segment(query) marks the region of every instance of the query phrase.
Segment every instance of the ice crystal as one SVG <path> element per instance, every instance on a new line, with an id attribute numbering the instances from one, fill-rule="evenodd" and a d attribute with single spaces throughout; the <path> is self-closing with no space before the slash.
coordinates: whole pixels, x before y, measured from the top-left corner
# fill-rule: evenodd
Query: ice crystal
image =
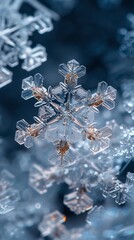
<path id="1" fill-rule="evenodd" d="M 11 173 L 6 170 L 2 170 L 0 174 L 0 214 L 5 214 L 11 211 L 15 208 L 16 202 L 20 199 L 18 190 L 17 190 L 13 187 L 14 183 L 14 177 Z"/>
<path id="2" fill-rule="evenodd" d="M 73 211 L 77 214 L 79 214 L 88 210 L 93 207 L 93 201 L 90 197 L 88 193 L 90 191 L 90 187 L 91 187 L 97 184 L 98 182 L 96 184 L 92 181 L 97 181 L 98 177 L 94 172 L 88 169 L 88 164 L 87 166 L 85 162 L 85 167 L 80 162 L 78 163 L 77 172 L 75 165 L 73 168 L 71 167 L 67 169 L 58 168 L 57 166 L 51 167 L 50 167 L 46 169 L 40 166 L 41 165 L 33 164 L 33 165 L 30 170 L 29 181 L 30 186 L 40 194 L 43 194 L 47 192 L 48 188 L 52 187 L 52 186 L 56 181 L 56 183 L 60 183 L 64 182 L 68 184 L 71 189 L 73 189 L 74 190 L 70 193 L 64 196 L 64 204 L 66 205 Z M 89 182 L 91 179 L 91 183 Z"/>
<path id="3" fill-rule="evenodd" d="M 76 167 L 75 165 L 71 167 L 70 167 L 69 171 L 64 177 L 65 184 L 66 182 L 71 190 L 72 189 L 71 193 L 65 195 L 64 198 L 64 204 L 67 205 L 70 210 L 76 212 L 74 213 L 79 214 L 88 210 L 92 208 L 93 204 L 93 198 L 92 200 L 89 194 L 90 191 L 92 186 L 94 185 L 93 181 L 96 181 L 97 181 L 98 177 L 99 176 L 95 176 L 96 174 L 96 170 L 94 173 L 91 169 L 89 165 L 90 165 L 84 156 L 83 154 L 83 161 L 80 157 L 79 161 L 77 158 L 77 170 L 76 172 Z"/>
<path id="4" fill-rule="evenodd" d="M 110 177 L 110 174 L 106 175 L 106 172 L 103 176 L 105 183 L 104 185 L 103 182 L 103 178 L 102 181 L 103 195 L 105 197 L 109 196 L 108 195 L 115 199 L 115 202 L 119 204 L 119 205 L 123 204 L 129 199 L 134 200 L 131 196 L 131 191 L 133 190 L 134 180 L 134 174 L 129 172 L 128 171 L 126 181 L 127 182 L 123 183 L 115 177 L 111 175 Z"/>
<path id="5" fill-rule="evenodd" d="M 65 216 L 58 211 L 54 211 L 54 212 L 48 214 L 44 216 L 43 220 L 38 226 L 39 231 L 40 231 L 42 236 L 44 237 L 48 236 L 50 239 L 55 240 L 65 240 L 69 239 L 73 240 L 78 239 L 82 236 L 81 231 L 82 233 L 81 228 L 79 229 L 75 228 L 77 229 L 68 230 L 63 224 L 67 219 L 66 216 Z"/>
<path id="6" fill-rule="evenodd" d="M 100 221 L 101 215 L 103 212 L 104 208 L 101 206 L 97 207 L 96 205 L 88 212 L 86 220 L 88 224 L 93 225 L 95 221 Z"/>
<path id="7" fill-rule="evenodd" d="M 35 122 L 31 125 L 24 120 L 24 119 L 17 122 L 17 129 L 15 139 L 19 144 L 23 144 L 27 147 L 32 147 L 35 138 L 41 138 L 54 144 L 54 151 L 50 158 L 53 163 L 57 162 L 59 166 L 64 166 L 71 165 L 75 159 L 75 150 L 74 146 L 81 141 L 89 141 L 89 150 L 95 154 L 101 152 L 109 147 L 109 140 L 113 131 L 108 126 L 98 129 L 94 121 L 94 115 L 99 112 L 99 107 L 102 106 L 109 110 L 113 109 L 115 105 L 116 91 L 112 86 L 108 86 L 106 82 L 99 82 L 96 93 L 92 94 L 90 90 L 87 91 L 78 84 L 78 79 L 86 74 L 86 68 L 82 66 L 75 60 L 71 60 L 67 64 L 61 64 L 59 67 L 59 73 L 64 76 L 64 83 L 60 82 L 59 85 L 53 88 L 50 86 L 47 90 L 43 85 L 43 79 L 42 75 L 38 73 L 33 77 L 31 76 L 22 80 L 22 97 L 26 100 L 33 97 L 38 101 L 34 105 L 39 108 L 38 117 L 34 117 Z"/>
<path id="8" fill-rule="evenodd" d="M 29 38 L 33 33 L 34 31 L 38 31 L 39 34 L 43 34 L 52 30 L 53 28 L 52 19 L 57 19 L 58 15 L 40 3 L 36 0 L 6 0 L 0 2 L 0 88 L 12 81 L 12 73 L 7 68 L 7 66 L 14 67 L 18 65 L 19 59 L 23 59 L 22 68 L 28 71 L 30 71 L 35 68 L 41 65 L 47 58 L 46 51 L 44 47 L 38 44 L 34 47 L 31 42 L 30 44 Z M 21 14 L 21 10 L 26 2 L 30 7 L 34 9 L 34 15 L 30 16 L 25 14 Z"/>
<path id="9" fill-rule="evenodd" d="M 63 229 L 61 230 L 64 230 L 64 228 L 62 224 L 63 223 L 65 222 L 66 218 L 65 216 L 58 211 L 54 211 L 56 212 L 53 212 L 45 216 L 44 215 L 43 221 L 39 224 L 38 228 L 40 231 L 43 237 L 51 235 L 55 236 L 60 237 L 61 226 Z"/>
<path id="10" fill-rule="evenodd" d="M 53 183 L 58 182 L 58 181 L 61 182 L 62 178 L 62 176 L 65 176 L 65 171 L 60 170 L 57 166 L 48 168 L 47 169 L 37 164 L 33 164 L 31 167 L 30 171 L 29 180 L 29 185 L 36 191 L 40 194 L 43 194 L 47 192 L 48 188 L 52 187 Z"/>
<path id="11" fill-rule="evenodd" d="M 84 212 L 92 208 L 93 206 L 93 200 L 85 193 L 85 189 L 84 189 L 81 187 L 80 189 L 64 196 L 64 204 L 68 206 L 69 207 L 71 211 L 73 211 L 77 214 L 83 213 Z"/>

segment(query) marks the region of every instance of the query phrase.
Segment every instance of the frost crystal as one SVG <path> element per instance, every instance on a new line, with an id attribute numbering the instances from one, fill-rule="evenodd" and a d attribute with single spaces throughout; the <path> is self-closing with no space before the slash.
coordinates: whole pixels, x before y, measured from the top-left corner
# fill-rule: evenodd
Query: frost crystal
<path id="1" fill-rule="evenodd" d="M 43 34 L 52 30 L 53 26 L 51 20 L 52 19 L 58 19 L 58 15 L 40 3 L 36 0 L 6 0 L 0 2 L 0 88 L 12 81 L 12 73 L 5 67 L 14 67 L 18 65 L 19 59 L 23 59 L 22 68 L 28 71 L 30 71 L 35 68 L 41 65 L 45 61 L 47 60 L 47 57 L 45 48 L 39 44 L 33 47 L 28 38 L 33 34 L 33 32 L 38 30 L 39 34 Z M 29 16 L 25 14 L 21 14 L 20 10 L 21 12 L 24 3 L 27 3 L 30 7 L 34 9 L 34 16 Z"/>
<path id="2" fill-rule="evenodd" d="M 38 73 L 33 77 L 31 76 L 22 80 L 22 97 L 26 100 L 33 97 L 38 101 L 34 105 L 39 108 L 38 117 L 34 117 L 35 122 L 31 125 L 24 120 L 17 121 L 17 129 L 15 139 L 19 144 L 24 144 L 27 148 L 31 147 L 37 138 L 44 139 L 54 144 L 54 148 L 49 161 L 53 164 L 57 163 L 60 166 L 66 166 L 74 163 L 76 156 L 75 145 L 82 141 L 88 142 L 90 151 L 95 154 L 101 152 L 109 147 L 109 142 L 112 132 L 111 128 L 107 126 L 98 129 L 94 121 L 94 115 L 99 113 L 99 107 L 102 106 L 110 111 L 115 107 L 116 90 L 105 82 L 99 82 L 96 93 L 92 94 L 90 90 L 87 91 L 78 84 L 78 79 L 86 74 L 86 69 L 83 65 L 81 66 L 76 60 L 72 60 L 65 64 L 61 64 L 59 67 L 59 73 L 64 76 L 64 83 L 60 82 L 59 85 L 53 88 L 49 87 L 47 90 L 43 85 L 43 79 L 42 75 Z"/>

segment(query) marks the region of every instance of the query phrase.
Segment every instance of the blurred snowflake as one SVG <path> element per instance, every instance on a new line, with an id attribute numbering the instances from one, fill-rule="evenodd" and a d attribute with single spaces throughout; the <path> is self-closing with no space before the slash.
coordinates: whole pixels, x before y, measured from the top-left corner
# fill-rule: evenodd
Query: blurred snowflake
<path id="1" fill-rule="evenodd" d="M 4 86 L 12 81 L 12 72 L 7 69 L 6 66 L 13 67 L 17 66 L 19 62 L 19 59 L 23 59 L 22 68 L 28 71 L 30 71 L 35 68 L 41 65 L 45 61 L 47 60 L 47 57 L 45 48 L 39 44 L 32 48 L 32 43 L 29 39 L 33 32 L 37 30 L 39 34 L 43 34 L 52 30 L 53 26 L 51 20 L 52 19 L 58 19 L 58 15 L 52 11 L 47 8 L 36 0 L 5 0 L 0 2 L 0 87 Z M 27 16 L 27 14 L 21 14 L 21 10 L 26 2 L 30 7 L 34 9 L 34 16 Z"/>

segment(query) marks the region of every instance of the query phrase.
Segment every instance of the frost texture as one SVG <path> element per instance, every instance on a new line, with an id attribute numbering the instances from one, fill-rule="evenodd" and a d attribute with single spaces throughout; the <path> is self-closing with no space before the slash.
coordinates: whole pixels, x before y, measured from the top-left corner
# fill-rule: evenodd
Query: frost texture
<path id="1" fill-rule="evenodd" d="M 29 38 L 33 33 L 34 31 L 38 31 L 39 34 L 43 34 L 52 30 L 53 28 L 52 19 L 58 19 L 58 15 L 40 3 L 36 0 L 7 0 L 3 1 L 0 2 L 0 87 L 4 86 L 12 81 L 12 72 L 8 70 L 7 66 L 12 67 L 16 67 L 19 63 L 19 59 L 23 59 L 22 68 L 28 71 L 30 71 L 39 66 L 47 60 L 47 56 L 46 51 L 44 47 L 38 44 L 36 46 L 32 46 L 32 44 L 29 40 Z M 24 3 L 27 3 L 30 7 L 34 9 L 34 16 L 29 16 L 20 12 L 22 8 Z"/>
<path id="2" fill-rule="evenodd" d="M 33 77 L 31 76 L 23 80 L 22 85 L 22 97 L 26 100 L 33 97 L 37 100 L 34 107 L 39 107 L 38 117 L 34 117 L 35 122 L 31 125 L 24 120 L 24 119 L 17 122 L 17 129 L 15 139 L 20 145 L 24 144 L 27 148 L 32 147 L 35 139 L 43 139 L 50 142 L 54 145 L 50 158 L 50 162 L 55 165 L 64 166 L 72 165 L 74 163 L 76 156 L 75 149 L 75 145 L 82 141 L 89 141 L 89 149 L 92 153 L 96 154 L 108 148 L 111 135 L 112 135 L 112 130 L 107 125 L 102 128 L 97 128 L 94 119 L 94 115 L 99 113 L 99 107 L 102 106 L 108 110 L 112 110 L 115 105 L 116 91 L 112 86 L 108 86 L 106 82 L 99 82 L 96 93 L 92 94 L 90 90 L 87 91 L 78 84 L 78 79 L 86 74 L 86 68 L 75 60 L 71 60 L 66 64 L 61 64 L 59 67 L 59 72 L 64 78 L 64 83 L 60 82 L 59 85 L 53 88 L 50 86 L 47 90 L 43 85 L 43 79 L 42 75 L 38 73 Z"/>

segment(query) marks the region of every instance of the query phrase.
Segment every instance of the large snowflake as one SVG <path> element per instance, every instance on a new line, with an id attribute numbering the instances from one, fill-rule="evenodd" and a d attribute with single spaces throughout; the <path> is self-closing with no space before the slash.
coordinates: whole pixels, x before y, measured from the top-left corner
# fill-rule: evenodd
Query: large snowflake
<path id="1" fill-rule="evenodd" d="M 64 166 L 73 163 L 75 159 L 75 148 L 76 144 L 82 141 L 89 141 L 89 149 L 94 153 L 101 152 L 109 147 L 109 142 L 112 132 L 111 128 L 107 126 L 98 129 L 95 124 L 94 115 L 99 113 L 98 107 L 103 106 L 109 110 L 113 109 L 115 105 L 116 91 L 112 86 L 108 86 L 106 82 L 99 82 L 96 93 L 92 94 L 90 90 L 87 91 L 78 84 L 78 79 L 86 74 L 86 69 L 84 66 L 80 66 L 76 60 L 72 60 L 65 64 L 61 64 L 59 67 L 59 73 L 64 76 L 64 83 L 60 82 L 59 85 L 53 88 L 49 86 L 48 91 L 43 85 L 43 77 L 38 73 L 33 77 L 31 76 L 23 80 L 22 85 L 22 97 L 26 100 L 32 97 L 34 97 L 37 101 L 34 106 L 39 107 L 38 117 L 34 117 L 35 122 L 31 125 L 27 123 L 24 119 L 17 122 L 17 126 L 18 130 L 16 132 L 15 139 L 19 144 L 23 144 L 28 148 L 32 146 L 35 138 L 42 138 L 54 144 L 54 150 L 51 157 L 51 161 L 55 164 L 55 160 L 60 165 Z"/>

